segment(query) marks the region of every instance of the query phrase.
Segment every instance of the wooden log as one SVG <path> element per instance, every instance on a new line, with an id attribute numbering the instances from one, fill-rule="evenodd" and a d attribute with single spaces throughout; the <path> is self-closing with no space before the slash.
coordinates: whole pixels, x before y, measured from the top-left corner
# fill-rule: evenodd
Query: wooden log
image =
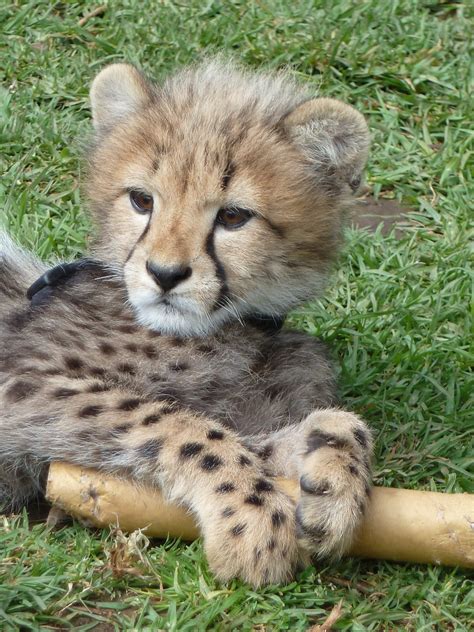
<path id="1" fill-rule="evenodd" d="M 375 487 L 365 517 L 349 555 L 398 561 L 438 564 L 474 568 L 474 494 L 448 494 L 402 489 Z M 184 509 L 167 503 L 160 492 L 114 476 L 64 463 L 53 463 L 50 467 L 46 495 L 49 501 L 69 514 L 98 527 L 117 525 L 126 532 L 142 528 L 148 536 L 163 538 L 169 536 L 192 540 L 200 536 L 192 517 Z M 299 488 L 296 481 L 279 479 L 278 484 L 296 500 Z"/>

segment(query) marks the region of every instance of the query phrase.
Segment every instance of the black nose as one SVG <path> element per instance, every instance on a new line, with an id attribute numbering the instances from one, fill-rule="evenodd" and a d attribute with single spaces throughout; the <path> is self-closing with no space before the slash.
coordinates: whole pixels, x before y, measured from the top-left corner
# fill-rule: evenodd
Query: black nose
<path id="1" fill-rule="evenodd" d="M 148 261 L 146 267 L 148 272 L 162 289 L 165 292 L 169 291 L 181 282 L 190 277 L 192 273 L 192 269 L 188 266 L 162 267 L 153 262 Z"/>

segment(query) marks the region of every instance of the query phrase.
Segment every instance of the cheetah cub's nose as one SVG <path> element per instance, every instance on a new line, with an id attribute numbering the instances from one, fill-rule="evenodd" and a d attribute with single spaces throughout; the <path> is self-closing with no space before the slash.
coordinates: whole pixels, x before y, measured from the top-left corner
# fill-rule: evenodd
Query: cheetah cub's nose
<path id="1" fill-rule="evenodd" d="M 165 292 L 167 292 L 183 281 L 189 278 L 193 272 L 190 266 L 183 266 L 163 267 L 153 262 L 149 261 L 146 264 L 146 269 L 160 288 Z"/>

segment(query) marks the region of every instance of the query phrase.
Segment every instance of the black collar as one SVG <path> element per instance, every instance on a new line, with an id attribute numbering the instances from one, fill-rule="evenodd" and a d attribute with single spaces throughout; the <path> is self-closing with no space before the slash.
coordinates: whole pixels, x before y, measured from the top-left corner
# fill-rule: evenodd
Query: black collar
<path id="1" fill-rule="evenodd" d="M 91 259 L 82 259 L 68 263 L 62 263 L 48 270 L 29 287 L 26 293 L 27 298 L 30 300 L 33 307 L 37 306 L 45 302 L 51 295 L 54 287 L 59 285 L 80 271 L 94 269 L 98 267 L 102 267 L 100 263 Z"/>

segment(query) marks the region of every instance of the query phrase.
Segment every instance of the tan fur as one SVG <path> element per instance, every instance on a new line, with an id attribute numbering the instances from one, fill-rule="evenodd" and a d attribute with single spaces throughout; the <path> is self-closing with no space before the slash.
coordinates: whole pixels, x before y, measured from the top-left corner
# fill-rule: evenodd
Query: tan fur
<path id="1" fill-rule="evenodd" d="M 44 467 L 55 458 L 114 472 L 161 488 L 170 499 L 187 507 L 199 521 L 210 566 L 222 581 L 237 576 L 256 585 L 290 580 L 299 564 L 314 556 L 337 556 L 346 550 L 361 519 L 370 491 L 371 433 L 356 415 L 337 409 L 333 374 L 322 344 L 314 338 L 275 327 L 291 307 L 320 292 L 338 250 L 344 208 L 359 185 L 368 150 L 368 131 L 362 116 L 346 105 L 330 99 L 314 99 L 284 75 L 249 73 L 218 60 L 179 73 L 160 86 L 152 84 L 134 67 L 121 64 L 106 67 L 93 82 L 91 97 L 95 135 L 89 156 L 88 196 L 96 229 L 91 251 L 97 262 L 89 268 L 51 284 L 34 295 L 30 305 L 23 296 L 27 286 L 44 268 L 8 244 L 0 258 L 1 345 L 0 374 L 0 502 L 15 507 L 40 489 Z M 273 484 L 275 475 L 300 478 L 301 500 L 297 506 Z M 218 222 L 222 208 L 247 210 L 246 222 L 234 230 Z M 136 212 L 131 191 L 153 196 L 153 212 Z M 162 270 L 187 271 L 167 289 Z"/>

